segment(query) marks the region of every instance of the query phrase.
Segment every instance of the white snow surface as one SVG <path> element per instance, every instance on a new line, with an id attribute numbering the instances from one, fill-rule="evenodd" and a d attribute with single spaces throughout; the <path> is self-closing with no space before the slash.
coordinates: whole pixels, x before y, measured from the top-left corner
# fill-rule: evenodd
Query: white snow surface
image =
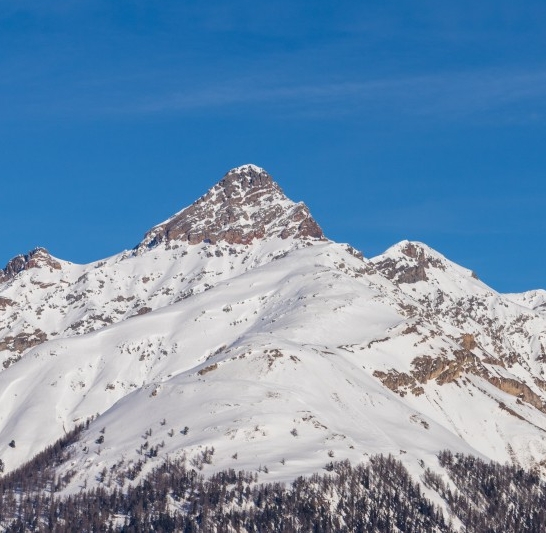
<path id="1" fill-rule="evenodd" d="M 527 467 L 540 465 L 546 458 L 546 414 L 526 397 L 503 390 L 479 373 L 464 373 L 445 384 L 434 378 L 417 383 L 423 390 L 414 394 L 409 386 L 396 391 L 385 386 L 377 373 L 412 375 L 416 358 L 455 359 L 465 335 L 472 335 L 474 345 L 466 347 L 493 377 L 523 383 L 538 398 L 544 400 L 544 348 L 546 344 L 546 318 L 539 308 L 545 294 L 501 296 L 467 271 L 421 243 L 402 242 L 373 260 L 361 259 L 349 246 L 328 241 L 269 238 L 248 245 L 165 243 L 138 253 L 129 251 L 86 266 L 61 262 L 61 269 L 39 268 L 27 270 L 0 286 L 0 295 L 7 303 L 0 320 L 1 339 L 41 331 L 48 337 L 16 357 L 8 348 L 1 351 L 6 368 L 0 371 L 0 455 L 9 473 L 79 423 L 96 416 L 73 448 L 73 458 L 58 471 L 76 470 L 65 494 L 100 484 L 100 472 L 123 470 L 146 458 L 142 474 L 168 458 L 183 457 L 206 474 L 227 468 L 259 471 L 261 481 L 289 481 L 300 475 L 320 471 L 331 460 L 363 461 L 372 453 L 394 454 L 418 477 L 424 465 L 437 468 L 436 453 L 446 448 L 504 462 L 513 461 Z M 430 259 L 424 282 L 398 283 L 381 270 L 386 264 L 406 269 L 418 264 L 404 253 L 409 243 Z M 199 458 L 205 448 L 215 447 L 211 463 L 200 464 Z M 156 457 L 145 457 L 150 448 L 157 448 Z"/>

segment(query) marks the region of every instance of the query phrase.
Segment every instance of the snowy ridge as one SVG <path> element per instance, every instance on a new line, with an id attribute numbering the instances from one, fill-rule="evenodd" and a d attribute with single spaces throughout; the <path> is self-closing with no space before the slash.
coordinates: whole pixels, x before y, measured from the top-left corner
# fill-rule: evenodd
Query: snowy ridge
<path id="1" fill-rule="evenodd" d="M 515 302 L 521 305 L 544 314 L 546 315 L 546 290 L 533 290 L 518 294 L 507 294 L 506 297 Z"/>
<path id="2" fill-rule="evenodd" d="M 423 244 L 405 241 L 369 261 L 349 246 L 327 241 L 304 205 L 291 202 L 263 169 L 248 164 L 232 170 L 201 199 L 151 230 L 137 248 L 86 266 L 57 261 L 28 264 L 0 285 L 0 347 L 3 365 L 0 374 L 0 456 L 8 473 L 78 424 L 95 417 L 74 446 L 72 462 L 60 467 L 59 474 L 72 472 L 67 494 L 105 483 L 101 472 L 137 472 L 134 481 L 163 460 L 185 456 L 192 467 L 206 474 L 229 467 L 259 472 L 261 481 L 284 481 L 321 470 L 331 459 L 358 462 L 375 453 L 390 453 L 402 460 L 416 477 L 423 473 L 423 465 L 438 469 L 436 453 L 445 448 L 540 469 L 546 459 L 546 320 L 540 308 L 542 292 L 503 296 L 481 282 L 474 275 Z"/>

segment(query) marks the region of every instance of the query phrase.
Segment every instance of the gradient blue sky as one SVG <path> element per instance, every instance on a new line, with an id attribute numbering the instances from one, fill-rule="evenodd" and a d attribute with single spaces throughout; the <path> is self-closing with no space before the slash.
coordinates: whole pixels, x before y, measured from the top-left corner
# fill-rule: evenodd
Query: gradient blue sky
<path id="1" fill-rule="evenodd" d="M 481 279 L 499 291 L 510 292 L 545 287 L 546 221 L 546 2 L 532 1 L 439 2 L 435 1 L 217 1 L 0 1 L 0 166 L 2 200 L 0 264 L 39 245 L 48 248 L 53 255 L 74 262 L 90 262 L 135 246 L 146 230 L 201 196 L 231 168 L 251 161 L 269 171 L 291 199 L 305 201 L 329 238 L 354 245 L 370 258 L 402 239 L 421 240 L 453 260 L 475 270 Z"/>

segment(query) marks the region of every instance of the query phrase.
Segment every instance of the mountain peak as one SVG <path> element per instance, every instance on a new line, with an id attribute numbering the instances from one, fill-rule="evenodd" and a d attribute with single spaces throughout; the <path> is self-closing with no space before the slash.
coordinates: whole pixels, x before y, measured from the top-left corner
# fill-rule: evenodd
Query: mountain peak
<path id="1" fill-rule="evenodd" d="M 213 188 L 191 205 L 149 231 L 137 249 L 154 247 L 161 242 L 176 241 L 198 244 L 202 242 L 215 243 L 222 241 L 232 244 L 249 244 L 255 239 L 273 238 L 278 237 L 284 239 L 289 237 L 316 240 L 325 240 L 321 229 L 311 216 L 307 207 L 302 203 L 295 203 L 286 197 L 280 187 L 264 169 L 252 164 L 247 164 L 230 170 Z"/>
<path id="2" fill-rule="evenodd" d="M 25 254 L 21 254 L 11 259 L 3 270 L 0 269 L 0 282 L 4 282 L 9 280 L 16 276 L 20 272 L 34 268 L 48 267 L 53 269 L 60 270 L 61 268 L 61 264 L 51 256 L 45 248 L 38 247 Z"/>
<path id="3" fill-rule="evenodd" d="M 229 171 L 220 181 L 214 189 L 218 188 L 225 195 L 226 199 L 240 196 L 244 196 L 249 193 L 254 194 L 254 193 L 265 194 L 273 192 L 278 192 L 282 194 L 281 189 L 273 179 L 264 169 L 252 164 L 248 164 L 234 168 Z"/>
<path id="4" fill-rule="evenodd" d="M 372 264 L 386 277 L 397 284 L 413 284 L 419 282 L 428 282 L 433 278 L 437 278 L 442 273 L 464 279 L 472 278 L 479 282 L 475 273 L 454 263 L 437 251 L 422 242 L 404 240 L 392 246 L 383 254 L 371 259 Z"/>
<path id="5" fill-rule="evenodd" d="M 238 174 L 252 173 L 257 174 L 263 174 L 261 173 L 268 174 L 263 168 L 258 166 L 250 163 L 233 168 L 227 173 L 228 175 L 233 173 Z"/>
<path id="6" fill-rule="evenodd" d="M 378 257 L 371 259 L 375 266 L 382 274 L 396 283 L 407 283 L 412 284 L 421 281 L 428 281 L 428 274 L 431 268 L 438 269 L 442 271 L 446 271 L 447 259 L 426 245 L 416 241 L 403 240 L 389 248 L 385 253 Z"/>

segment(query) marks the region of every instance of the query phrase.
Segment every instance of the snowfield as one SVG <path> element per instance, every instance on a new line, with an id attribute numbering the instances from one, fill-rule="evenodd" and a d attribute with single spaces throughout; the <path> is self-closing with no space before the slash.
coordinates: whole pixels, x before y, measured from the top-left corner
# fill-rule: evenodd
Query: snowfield
<path id="1" fill-rule="evenodd" d="M 439 470 L 437 454 L 442 448 L 541 469 L 546 459 L 546 421 L 544 364 L 546 340 L 545 291 L 503 296 L 422 243 L 401 242 L 377 258 L 365 259 L 348 245 L 335 243 L 317 234 L 306 208 L 287 199 L 261 168 L 246 165 L 228 173 L 229 183 L 220 183 L 191 207 L 191 221 L 183 210 L 151 230 L 137 248 L 89 265 L 74 265 L 40 252 L 33 262 L 0 284 L 2 369 L 0 379 L 0 457 L 9 473 L 76 426 L 89 420 L 88 428 L 74 445 L 71 462 L 59 467 L 59 475 L 71 474 L 71 482 L 62 490 L 67 494 L 101 485 L 124 486 L 124 472 L 135 471 L 134 482 L 166 459 L 186 457 L 190 466 L 206 475 L 227 468 L 258 472 L 260 481 L 289 481 L 300 475 L 322 471 L 329 462 L 347 459 L 356 464 L 377 453 L 393 454 L 417 477 L 428 467 Z M 212 236 L 207 228 L 215 223 L 220 229 Z M 193 244 L 192 234 L 204 239 Z M 208 218 L 196 221 L 202 211 Z"/>

